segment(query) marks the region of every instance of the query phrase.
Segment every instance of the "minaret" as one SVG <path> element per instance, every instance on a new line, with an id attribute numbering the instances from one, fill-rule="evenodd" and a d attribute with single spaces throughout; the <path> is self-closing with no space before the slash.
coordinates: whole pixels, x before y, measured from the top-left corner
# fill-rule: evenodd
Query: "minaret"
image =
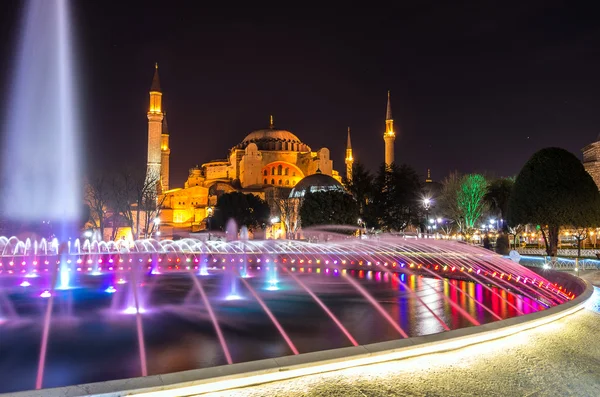
<path id="1" fill-rule="evenodd" d="M 391 106 L 390 95 L 390 91 L 388 91 L 386 118 L 385 124 L 386 126 L 384 136 L 383 136 L 385 144 L 385 164 L 390 167 L 393 162 L 394 164 L 394 143 L 396 135 L 394 131 L 392 115 Z"/>
<path id="2" fill-rule="evenodd" d="M 169 190 L 169 160 L 170 156 L 169 137 L 169 132 L 167 122 L 167 115 L 164 111 L 164 117 L 162 122 L 161 141 L 161 187 L 163 192 Z"/>
<path id="3" fill-rule="evenodd" d="M 346 167 L 346 178 L 348 181 L 352 181 L 352 177 L 353 157 L 351 143 L 350 131 L 350 127 L 348 127 L 347 140 L 347 144 L 345 161 Z"/>
<path id="4" fill-rule="evenodd" d="M 274 129 L 274 124 L 273 115 L 270 115 L 270 120 L 269 127 L 270 129 Z"/>
<path id="5" fill-rule="evenodd" d="M 150 103 L 149 110 L 147 114 L 148 120 L 148 151 L 147 164 L 146 183 L 157 182 L 161 176 L 161 148 L 163 115 L 161 103 L 162 97 L 160 86 L 158 71 L 158 66 L 156 63 L 155 71 L 150 90 Z"/>
<path id="6" fill-rule="evenodd" d="M 427 169 L 427 177 L 425 181 L 426 183 L 430 183 L 432 182 L 430 169 Z"/>

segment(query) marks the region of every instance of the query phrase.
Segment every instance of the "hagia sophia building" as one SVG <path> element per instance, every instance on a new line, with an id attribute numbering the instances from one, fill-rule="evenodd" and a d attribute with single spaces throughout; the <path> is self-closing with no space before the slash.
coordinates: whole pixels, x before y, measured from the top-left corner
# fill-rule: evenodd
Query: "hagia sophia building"
<path id="1" fill-rule="evenodd" d="M 268 128 L 260 129 L 251 132 L 238 144 L 229 150 L 226 158 L 213 160 L 191 168 L 187 179 L 182 188 L 173 188 L 169 183 L 169 163 L 170 159 L 169 136 L 167 121 L 162 105 L 162 95 L 157 64 L 150 91 L 150 101 L 148 113 L 148 145 L 147 180 L 160 180 L 158 200 L 161 204 L 160 221 L 162 234 L 166 236 L 178 230 L 196 232 L 206 228 L 206 219 L 212 215 L 218 198 L 221 194 L 236 191 L 256 195 L 268 201 L 278 191 L 289 193 L 293 187 L 299 186 L 294 190 L 296 195 L 305 193 L 297 188 L 311 189 L 310 184 L 318 183 L 317 190 L 327 188 L 343 190 L 341 174 L 335 170 L 328 148 L 313 149 L 301 140 L 292 132 L 276 128 L 271 115 Z M 394 145 L 395 135 L 391 110 L 390 98 L 388 93 L 384 138 L 385 148 L 385 161 L 388 165 L 394 162 Z M 348 128 L 345 164 L 346 178 L 351 179 L 353 160 L 350 133 Z"/>

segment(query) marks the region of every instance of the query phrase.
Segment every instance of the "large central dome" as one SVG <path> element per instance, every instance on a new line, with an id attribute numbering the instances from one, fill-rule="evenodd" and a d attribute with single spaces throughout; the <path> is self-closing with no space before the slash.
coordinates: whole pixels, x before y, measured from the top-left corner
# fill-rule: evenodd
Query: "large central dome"
<path id="1" fill-rule="evenodd" d="M 256 130 L 247 135 L 241 143 L 235 147 L 239 149 L 245 149 L 249 144 L 254 143 L 259 150 L 274 151 L 295 151 L 304 152 L 311 151 L 310 147 L 300 141 L 300 139 L 290 131 L 274 128 L 272 117 L 271 116 L 270 128 Z"/>
<path id="2" fill-rule="evenodd" d="M 297 143 L 301 143 L 300 139 L 289 131 L 285 130 L 273 129 L 260 129 L 252 132 L 243 139 L 242 144 L 247 143 L 254 143 L 262 141 L 284 141 Z"/>

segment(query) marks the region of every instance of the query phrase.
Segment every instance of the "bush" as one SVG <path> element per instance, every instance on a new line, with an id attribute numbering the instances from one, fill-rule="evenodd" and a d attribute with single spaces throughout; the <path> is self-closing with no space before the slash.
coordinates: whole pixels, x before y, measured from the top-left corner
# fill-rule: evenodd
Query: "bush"
<path id="1" fill-rule="evenodd" d="M 504 255 L 508 255 L 509 253 L 509 240 L 507 235 L 503 233 L 501 234 L 500 234 L 496 241 L 496 245 L 495 250 L 498 254 Z"/>

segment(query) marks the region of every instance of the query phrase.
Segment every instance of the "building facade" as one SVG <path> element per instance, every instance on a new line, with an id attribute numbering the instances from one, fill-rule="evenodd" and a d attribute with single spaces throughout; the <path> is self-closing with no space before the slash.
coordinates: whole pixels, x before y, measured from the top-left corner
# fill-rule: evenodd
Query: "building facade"
<path id="1" fill-rule="evenodd" d="M 586 170 L 592 177 L 594 181 L 600 190 L 600 140 L 597 141 L 586 146 L 582 149 L 583 155 L 583 165 Z"/>
<path id="2" fill-rule="evenodd" d="M 290 131 L 275 128 L 272 115 L 268 128 L 252 131 L 238 144 L 229 150 L 226 158 L 213 160 L 191 168 L 183 188 L 165 190 L 161 196 L 162 209 L 161 214 L 161 224 L 184 228 L 199 230 L 206 226 L 206 218 L 210 216 L 220 194 L 236 191 L 254 194 L 266 200 L 268 191 L 274 188 L 292 188 L 305 177 L 319 172 L 341 181 L 339 173 L 333 169 L 333 162 L 328 148 L 313 150 Z"/>

